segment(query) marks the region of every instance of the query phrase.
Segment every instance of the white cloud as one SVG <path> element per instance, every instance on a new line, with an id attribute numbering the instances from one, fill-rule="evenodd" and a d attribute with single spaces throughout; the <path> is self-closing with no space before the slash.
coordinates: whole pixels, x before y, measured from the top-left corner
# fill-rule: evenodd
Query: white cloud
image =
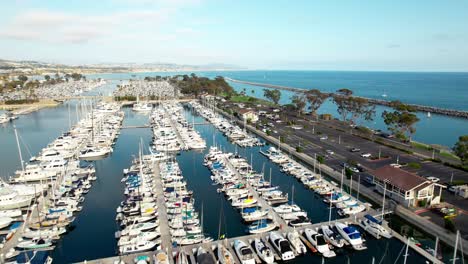
<path id="1" fill-rule="evenodd" d="M 41 10 L 32 10 L 21 13 L 15 17 L 9 22 L 0 27 L 0 38 L 8 39 L 38 41 L 57 43 L 84 43 L 104 37 L 113 36 L 117 36 L 123 28 L 130 31 L 139 27 L 149 27 L 153 30 L 157 29 L 159 25 L 167 21 L 174 9 L 163 8 L 158 10 L 133 10 L 102 15 L 98 15 L 90 16 L 79 14 Z"/>

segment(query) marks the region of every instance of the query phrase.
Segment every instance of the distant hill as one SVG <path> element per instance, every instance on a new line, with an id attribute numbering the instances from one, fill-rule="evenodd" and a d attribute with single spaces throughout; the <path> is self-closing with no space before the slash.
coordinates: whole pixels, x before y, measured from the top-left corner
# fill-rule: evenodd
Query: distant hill
<path id="1" fill-rule="evenodd" d="M 89 73 L 118 72 L 131 72 L 154 71 L 201 71 L 206 70 L 220 71 L 227 70 L 243 70 L 244 68 L 234 65 L 215 63 L 203 65 L 185 65 L 170 63 L 161 63 L 157 62 L 153 63 L 101 63 L 93 64 L 71 65 L 44 62 L 31 60 L 25 60 L 17 61 L 0 59 L 0 74 L 28 74 L 32 75 L 39 74 L 61 72 L 74 72 Z"/>

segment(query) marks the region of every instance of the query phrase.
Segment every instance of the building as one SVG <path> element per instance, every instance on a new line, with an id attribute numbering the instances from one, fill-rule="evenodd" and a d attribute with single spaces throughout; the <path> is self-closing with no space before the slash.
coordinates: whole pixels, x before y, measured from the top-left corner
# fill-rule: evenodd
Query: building
<path id="1" fill-rule="evenodd" d="M 410 207 L 428 206 L 429 205 L 438 204 L 440 201 L 442 190 L 445 186 L 433 182 L 423 177 L 389 165 L 387 165 L 370 172 L 373 176 L 373 182 L 377 191 L 383 194 L 385 192 L 386 196 L 398 202 L 403 205 Z"/>
<path id="2" fill-rule="evenodd" d="M 460 196 L 464 198 L 468 198 L 468 185 L 464 184 L 466 185 L 462 185 L 456 186 L 451 187 L 451 189 L 454 193 L 455 194 Z"/>
<path id="3" fill-rule="evenodd" d="M 257 122 L 259 119 L 258 115 L 252 110 L 246 109 L 239 109 L 238 114 L 239 112 L 239 115 L 243 120 L 252 122 L 253 123 Z"/>

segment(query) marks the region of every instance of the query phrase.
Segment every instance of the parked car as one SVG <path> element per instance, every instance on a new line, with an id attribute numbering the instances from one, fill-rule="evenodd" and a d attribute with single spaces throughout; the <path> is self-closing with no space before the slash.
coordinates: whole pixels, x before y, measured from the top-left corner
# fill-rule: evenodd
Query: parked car
<path id="1" fill-rule="evenodd" d="M 361 157 L 366 158 L 370 158 L 371 157 L 371 153 L 363 153 L 362 152 Z"/>
<path id="2" fill-rule="evenodd" d="M 327 140 L 328 138 L 328 136 L 326 135 L 324 135 L 320 137 L 320 140 Z"/>
<path id="3" fill-rule="evenodd" d="M 441 180 L 439 178 L 435 177 L 430 176 L 432 177 L 427 177 L 427 179 L 435 183 L 439 182 Z"/>
<path id="4" fill-rule="evenodd" d="M 395 168 L 400 168 L 403 166 L 401 165 L 396 163 L 393 163 L 389 165 Z"/>
<path id="5" fill-rule="evenodd" d="M 326 153 L 330 155 L 333 155 L 335 153 L 333 151 L 328 149 L 327 151 L 326 149 Z"/>
<path id="6" fill-rule="evenodd" d="M 350 151 L 353 152 L 360 152 L 360 149 L 358 148 L 351 148 Z"/>

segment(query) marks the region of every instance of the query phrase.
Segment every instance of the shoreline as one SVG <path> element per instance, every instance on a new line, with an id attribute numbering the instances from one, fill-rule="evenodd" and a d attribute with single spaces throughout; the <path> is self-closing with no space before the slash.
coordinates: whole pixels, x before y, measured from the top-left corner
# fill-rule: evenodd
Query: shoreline
<path id="1" fill-rule="evenodd" d="M 442 108 L 431 106 L 404 103 L 416 109 L 416 111 L 421 112 L 431 113 L 454 117 L 459 118 L 468 119 L 468 111 L 466 111 L 451 109 Z M 231 81 L 237 83 L 245 84 L 263 87 L 283 90 L 300 93 L 304 93 L 309 91 L 305 89 L 292 87 L 277 85 L 261 83 L 253 82 L 238 80 L 226 77 L 224 77 L 227 81 Z M 391 105 L 391 101 L 384 100 L 365 97 L 360 97 L 367 99 L 371 103 L 377 105 L 385 106 L 389 107 Z"/>
<path id="2" fill-rule="evenodd" d="M 61 104 L 60 103 L 52 100 L 43 100 L 38 102 L 30 104 L 11 104 L 13 105 L 0 104 L 0 110 L 11 111 L 13 115 L 23 115 L 38 111 L 45 108 L 54 107 L 55 107 Z"/>

